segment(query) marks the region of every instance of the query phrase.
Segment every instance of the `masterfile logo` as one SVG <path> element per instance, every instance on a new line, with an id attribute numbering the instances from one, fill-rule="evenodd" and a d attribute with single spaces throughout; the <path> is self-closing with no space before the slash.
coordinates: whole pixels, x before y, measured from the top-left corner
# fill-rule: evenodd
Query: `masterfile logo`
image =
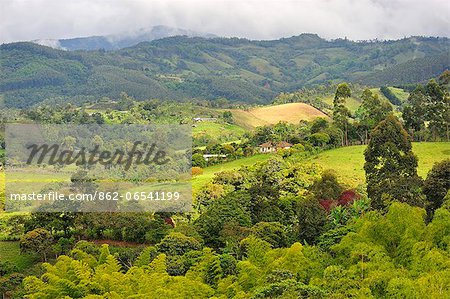
<path id="1" fill-rule="evenodd" d="M 60 125 L 35 124 L 8 124 L 5 131 L 6 149 L 6 210 L 11 211 L 79 211 L 84 212 L 93 211 L 97 212 L 106 211 L 132 212 L 141 211 L 170 211 L 174 212 L 189 211 L 191 207 L 191 187 L 190 183 L 192 142 L 191 127 L 187 125 Z"/>

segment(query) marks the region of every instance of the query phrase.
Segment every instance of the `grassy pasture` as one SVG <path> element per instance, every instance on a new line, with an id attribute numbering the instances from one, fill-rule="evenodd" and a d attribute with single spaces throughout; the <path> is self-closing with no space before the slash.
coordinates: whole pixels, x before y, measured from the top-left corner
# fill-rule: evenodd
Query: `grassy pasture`
<path id="1" fill-rule="evenodd" d="M 346 106 L 351 112 L 355 112 L 357 110 L 361 103 L 360 100 L 354 97 L 351 97 L 346 99 Z M 322 99 L 323 101 L 332 107 L 333 105 L 333 96 L 329 96 Z"/>
<path id="2" fill-rule="evenodd" d="M 389 88 L 397 98 L 398 98 L 403 102 L 407 100 L 409 96 L 409 93 L 402 89 L 394 87 L 389 87 Z"/>
<path id="3" fill-rule="evenodd" d="M 244 135 L 246 131 L 241 127 L 237 125 L 220 123 L 206 121 L 204 122 L 200 122 L 196 123 L 192 131 L 193 137 L 199 138 L 203 135 L 207 135 L 221 142 L 225 142 L 229 141 L 238 140 Z"/>
<path id="4" fill-rule="evenodd" d="M 206 167 L 201 175 L 195 176 L 192 179 L 192 188 L 194 193 L 200 189 L 199 188 L 211 181 L 214 176 L 214 174 L 219 172 L 226 171 L 234 170 L 239 168 L 243 166 L 248 166 L 253 165 L 259 162 L 262 162 L 268 159 L 272 155 L 268 154 L 258 154 L 253 156 L 232 161 L 216 165 L 208 167 Z"/>
<path id="5" fill-rule="evenodd" d="M 20 253 L 19 241 L 0 241 L 0 262 L 9 262 L 17 266 L 20 272 L 31 267 L 38 261 L 38 257 L 32 254 L 24 254 Z"/>
<path id="6" fill-rule="evenodd" d="M 337 173 L 341 181 L 350 187 L 354 187 L 365 182 L 364 163 L 364 154 L 365 145 L 353 146 L 334 149 L 322 152 L 315 156 L 306 159 L 303 163 L 315 163 L 319 165 L 324 169 L 334 169 Z M 445 159 L 450 159 L 450 143 L 442 142 L 429 142 L 427 143 L 413 143 L 413 150 L 418 158 L 418 174 L 425 179 L 427 174 L 434 164 Z M 267 160 L 272 155 L 268 154 L 261 154 L 245 158 L 205 168 L 203 174 L 193 177 L 192 182 L 194 192 L 204 185 L 211 181 L 215 173 L 225 171 L 237 169 L 241 166 L 246 166 Z"/>
<path id="7" fill-rule="evenodd" d="M 329 150 L 321 153 L 307 160 L 308 163 L 317 163 L 325 169 L 334 169 L 337 173 L 341 181 L 352 187 L 354 187 L 365 182 L 365 174 L 363 169 L 364 161 L 364 152 L 365 146 L 349 146 L 351 147 L 346 147 Z M 432 168 L 433 164 L 442 160 L 450 158 L 450 143 L 442 142 L 430 142 L 426 143 L 413 143 L 413 150 L 418 158 L 418 174 L 423 178 L 425 178 L 429 170 Z"/>

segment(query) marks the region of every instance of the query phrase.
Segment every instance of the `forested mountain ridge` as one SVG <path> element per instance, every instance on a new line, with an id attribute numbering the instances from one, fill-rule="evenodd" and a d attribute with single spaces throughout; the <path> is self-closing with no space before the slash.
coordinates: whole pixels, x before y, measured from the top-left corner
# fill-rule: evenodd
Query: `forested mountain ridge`
<path id="1" fill-rule="evenodd" d="M 75 38 L 34 40 L 33 42 L 42 45 L 58 49 L 69 50 L 115 50 L 136 45 L 141 42 L 164 38 L 172 36 L 177 36 L 182 35 L 189 36 L 212 37 L 216 35 L 177 28 L 160 25 L 147 28 L 142 28 L 136 31 L 125 32 L 116 34 L 96 36 L 79 37 Z"/>
<path id="2" fill-rule="evenodd" d="M 226 98 L 233 101 L 267 103 L 281 91 L 292 90 L 332 80 L 339 81 L 361 82 L 368 85 L 403 84 L 420 82 L 435 76 L 450 67 L 449 53 L 450 43 L 449 38 L 436 38 L 414 37 L 393 41 L 356 42 L 343 39 L 328 41 L 313 34 L 303 34 L 298 36 L 269 41 L 254 41 L 236 38 L 208 38 L 177 36 L 141 43 L 135 46 L 115 51 L 64 51 L 29 43 L 15 43 L 1 45 L 0 99 L 6 106 L 27 107 L 49 98 L 61 97 L 94 98 L 108 97 L 117 98 L 122 91 L 138 99 L 156 98 L 180 100 L 194 98 L 203 98 L 207 99 Z"/>

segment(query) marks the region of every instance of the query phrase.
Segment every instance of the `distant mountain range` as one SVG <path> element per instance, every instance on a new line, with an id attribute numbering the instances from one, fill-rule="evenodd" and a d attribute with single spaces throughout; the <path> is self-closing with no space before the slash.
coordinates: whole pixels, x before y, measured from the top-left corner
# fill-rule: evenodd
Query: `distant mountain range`
<path id="1" fill-rule="evenodd" d="M 355 42 L 344 39 L 326 40 L 314 34 L 303 34 L 295 37 L 266 41 L 255 41 L 237 38 L 211 38 L 178 36 L 159 39 L 116 50 L 67 51 L 25 42 L 0 45 L 0 102 L 8 106 L 25 107 L 40 103 L 45 100 L 78 103 L 97 100 L 103 97 L 118 98 L 123 91 L 139 100 L 153 98 L 179 100 L 194 99 L 212 99 L 225 98 L 231 101 L 258 103 L 269 103 L 280 91 L 290 91 L 327 82 L 351 81 L 371 86 L 394 85 L 422 82 L 438 75 L 443 71 L 450 68 L 450 39 L 437 37 L 412 37 L 394 41 Z M 114 44 L 119 48 L 134 43 L 129 39 L 124 39 Z"/>
<path id="2" fill-rule="evenodd" d="M 125 32 L 117 34 L 102 36 L 94 36 L 65 39 L 52 39 L 34 40 L 33 43 L 51 47 L 56 49 L 69 50 L 116 50 L 135 45 L 142 42 L 147 42 L 163 38 L 177 36 L 200 37 L 211 38 L 217 36 L 207 33 L 202 33 L 194 31 L 159 25 L 148 28 L 143 28 L 136 31 Z"/>

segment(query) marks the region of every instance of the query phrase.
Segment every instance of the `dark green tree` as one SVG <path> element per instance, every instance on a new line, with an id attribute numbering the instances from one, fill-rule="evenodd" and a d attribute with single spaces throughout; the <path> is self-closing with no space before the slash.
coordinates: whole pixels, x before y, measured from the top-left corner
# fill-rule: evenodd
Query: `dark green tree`
<path id="1" fill-rule="evenodd" d="M 410 137 L 396 117 L 391 114 L 386 119 L 379 123 L 371 133 L 371 139 L 364 153 L 365 157 L 365 162 L 364 167 L 366 174 L 367 189 L 368 195 L 372 201 L 372 206 L 377 209 L 383 209 L 387 207 L 390 202 L 395 200 L 408 203 L 412 205 L 420 206 L 424 205 L 423 199 L 420 192 L 421 180 L 417 173 L 417 159 L 413 152 Z"/>
<path id="2" fill-rule="evenodd" d="M 324 231 L 324 227 L 326 223 L 326 213 L 324 208 L 320 205 L 319 201 L 314 198 L 310 197 L 298 199 L 296 215 L 298 223 L 297 232 L 297 237 L 299 241 L 310 243 L 308 244 L 314 243 L 318 236 Z"/>
<path id="3" fill-rule="evenodd" d="M 427 200 L 427 210 L 430 217 L 434 212 L 434 211 L 442 206 L 444 199 L 450 188 L 450 158 L 435 164 L 428 174 L 426 179 L 424 183 L 423 191 L 426 196 Z"/>
<path id="4" fill-rule="evenodd" d="M 337 199 L 341 194 L 344 190 L 343 186 L 338 182 L 337 175 L 334 170 L 328 169 L 323 172 L 321 178 L 315 181 L 311 189 L 312 193 L 313 193 L 315 198 L 319 200 L 328 199 Z"/>
<path id="5" fill-rule="evenodd" d="M 230 124 L 233 124 L 234 122 L 233 115 L 231 111 L 227 111 L 223 112 L 222 116 L 225 121 L 226 122 Z"/>
<path id="6" fill-rule="evenodd" d="M 330 137 L 328 134 L 324 133 L 313 133 L 309 138 L 310 143 L 315 146 L 322 147 L 326 145 L 326 144 L 330 142 Z"/>
<path id="7" fill-rule="evenodd" d="M 260 222 L 256 224 L 251 228 L 252 234 L 261 239 L 271 244 L 275 248 L 287 247 L 287 236 L 285 227 L 281 223 L 277 222 Z"/>
<path id="8" fill-rule="evenodd" d="M 448 112 L 450 103 L 448 95 L 444 89 L 434 80 L 430 80 L 425 87 L 426 95 L 426 118 L 429 122 L 429 127 L 433 135 L 433 139 L 436 140 L 438 135 L 442 135 L 445 131 L 448 139 L 449 135 L 448 129 L 450 120 Z"/>
<path id="9" fill-rule="evenodd" d="M 412 135 L 414 139 L 414 133 L 420 131 L 424 128 L 425 122 L 425 92 L 422 86 L 418 86 L 408 97 L 407 103 L 403 109 L 403 113 L 402 117 L 403 117 L 405 123 L 405 127 L 411 132 L 411 137 Z"/>
<path id="10" fill-rule="evenodd" d="M 370 131 L 392 111 L 392 105 L 386 101 L 382 101 L 377 94 L 373 94 L 369 89 L 365 89 L 361 97 L 362 102 L 357 112 L 358 117 L 362 128 L 362 132 L 363 136 L 360 136 L 363 143 L 367 142 L 369 138 L 368 133 Z"/>
<path id="11" fill-rule="evenodd" d="M 160 243 L 156 247 L 159 252 L 168 255 L 182 255 L 189 251 L 194 250 L 201 250 L 201 243 L 192 237 L 185 236 L 184 234 L 176 232 L 172 232 L 164 237 Z"/>
<path id="12" fill-rule="evenodd" d="M 250 213 L 242 206 L 243 202 L 248 202 L 249 199 L 245 199 L 245 195 L 239 192 L 236 192 L 214 201 L 204 213 L 196 220 L 195 224 L 198 231 L 205 241 L 207 245 L 217 248 L 224 245 L 225 241 L 221 234 L 226 224 L 235 223 L 242 227 L 251 227 L 251 220 Z"/>
<path id="13" fill-rule="evenodd" d="M 23 235 L 20 241 L 20 247 L 22 252 L 27 252 L 38 253 L 41 257 L 43 261 L 47 262 L 47 254 L 51 252 L 53 239 L 49 231 L 41 228 L 37 228 Z"/>
<path id="14" fill-rule="evenodd" d="M 320 117 L 315 119 L 311 122 L 311 126 L 310 128 L 311 134 L 317 133 L 321 132 L 329 127 L 329 123 L 327 119 Z"/>
<path id="15" fill-rule="evenodd" d="M 205 159 L 202 154 L 198 153 L 192 155 L 192 166 L 195 167 L 199 167 L 203 168 L 207 166 L 207 163 Z"/>

